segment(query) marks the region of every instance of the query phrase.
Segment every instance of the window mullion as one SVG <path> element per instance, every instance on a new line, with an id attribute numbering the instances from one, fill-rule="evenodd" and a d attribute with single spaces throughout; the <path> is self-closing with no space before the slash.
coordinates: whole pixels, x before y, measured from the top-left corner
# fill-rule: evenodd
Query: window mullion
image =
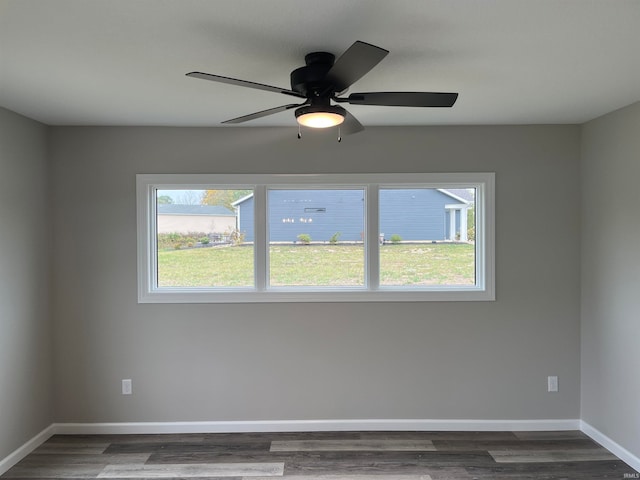
<path id="1" fill-rule="evenodd" d="M 378 290 L 379 284 L 380 261 L 379 259 L 380 249 L 379 212 L 379 185 L 375 184 L 368 184 L 366 190 L 366 215 L 365 220 L 366 226 L 365 249 L 365 255 L 366 259 L 365 266 L 366 284 L 368 290 L 373 291 Z"/>
<path id="2" fill-rule="evenodd" d="M 262 292 L 267 290 L 267 281 L 269 268 L 268 263 L 268 243 L 267 220 L 267 189 L 265 185 L 256 185 L 254 189 L 254 206 L 255 210 L 254 215 L 254 230 L 255 234 L 254 243 L 254 257 L 255 287 L 257 291 Z"/>
<path id="3" fill-rule="evenodd" d="M 150 249 L 148 254 L 150 259 L 149 266 L 149 275 L 148 281 L 150 288 L 154 290 L 158 288 L 158 251 L 157 240 L 158 236 L 157 219 L 157 192 L 155 188 L 151 187 L 147 205 L 149 218 L 152 218 L 152 223 L 150 221 L 148 243 Z"/>

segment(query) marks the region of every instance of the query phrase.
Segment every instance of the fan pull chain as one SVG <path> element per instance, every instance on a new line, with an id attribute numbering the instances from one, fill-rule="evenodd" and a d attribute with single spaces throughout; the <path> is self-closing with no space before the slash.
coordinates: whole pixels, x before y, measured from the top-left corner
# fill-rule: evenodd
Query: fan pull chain
<path id="1" fill-rule="evenodd" d="M 301 129 L 300 124 L 298 124 L 298 131 L 297 138 L 300 139 L 302 138 Z"/>
<path id="2" fill-rule="evenodd" d="M 340 127 L 338 125 L 338 135 L 337 140 L 339 144 L 341 141 L 342 140 Z"/>

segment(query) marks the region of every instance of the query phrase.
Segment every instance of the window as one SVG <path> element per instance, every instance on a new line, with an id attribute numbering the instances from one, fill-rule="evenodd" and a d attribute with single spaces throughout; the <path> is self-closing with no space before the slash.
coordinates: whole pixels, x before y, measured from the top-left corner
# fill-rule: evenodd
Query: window
<path id="1" fill-rule="evenodd" d="M 493 243 L 494 175 L 490 173 L 456 173 L 449 174 L 255 175 L 137 175 L 138 236 L 138 297 L 140 303 L 319 301 L 425 301 L 494 300 L 494 247 Z"/>
<path id="2" fill-rule="evenodd" d="M 379 213 L 380 239 L 385 248 L 380 248 L 380 286 L 474 286 L 476 281 L 475 219 L 468 216 L 474 212 L 476 187 L 454 189 L 409 187 L 405 188 L 380 188 L 379 193 Z"/>
<path id="3" fill-rule="evenodd" d="M 244 241 L 244 234 L 239 231 L 235 203 L 254 194 L 252 189 L 179 189 L 167 188 L 155 190 L 155 276 L 158 289 L 169 287 L 188 288 L 234 288 L 254 286 L 253 243 Z"/>
<path id="4" fill-rule="evenodd" d="M 267 188 L 269 287 L 281 287 L 363 287 L 365 283 L 364 227 L 365 223 L 365 192 L 364 188 L 301 189 Z"/>

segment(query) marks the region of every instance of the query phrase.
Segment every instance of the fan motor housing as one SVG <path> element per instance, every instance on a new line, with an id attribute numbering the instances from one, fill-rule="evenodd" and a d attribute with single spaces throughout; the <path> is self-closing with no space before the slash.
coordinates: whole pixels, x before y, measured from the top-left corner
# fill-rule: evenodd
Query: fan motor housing
<path id="1" fill-rule="evenodd" d="M 305 61 L 306 65 L 291 72 L 290 77 L 292 90 L 309 97 L 321 91 L 325 91 L 330 85 L 326 80 L 327 73 L 334 64 L 335 58 L 333 54 L 326 52 L 313 52 L 305 55 Z"/>

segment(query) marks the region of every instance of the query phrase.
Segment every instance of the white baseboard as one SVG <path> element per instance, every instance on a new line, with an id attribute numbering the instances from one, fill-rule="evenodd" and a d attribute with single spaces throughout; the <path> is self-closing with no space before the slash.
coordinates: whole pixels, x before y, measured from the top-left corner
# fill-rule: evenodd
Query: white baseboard
<path id="1" fill-rule="evenodd" d="M 581 425 L 580 430 L 626 463 L 640 473 L 640 458 L 636 456 L 604 434 L 584 421 L 580 421 Z"/>
<path id="2" fill-rule="evenodd" d="M 46 428 L 13 452 L 3 459 L 0 459 L 0 475 L 2 475 L 8 471 L 12 467 L 56 433 L 54 425 L 51 425 Z"/>
<path id="3" fill-rule="evenodd" d="M 294 420 L 272 421 L 224 421 L 202 422 L 146 422 L 124 423 L 67 423 L 55 424 L 56 432 L 60 434 L 152 434 L 175 433 L 226 433 L 249 432 L 285 432 L 308 431 L 512 431 L 577 430 L 581 427 L 579 419 L 525 420 L 438 420 L 404 419 L 370 419 L 368 420 Z"/>

